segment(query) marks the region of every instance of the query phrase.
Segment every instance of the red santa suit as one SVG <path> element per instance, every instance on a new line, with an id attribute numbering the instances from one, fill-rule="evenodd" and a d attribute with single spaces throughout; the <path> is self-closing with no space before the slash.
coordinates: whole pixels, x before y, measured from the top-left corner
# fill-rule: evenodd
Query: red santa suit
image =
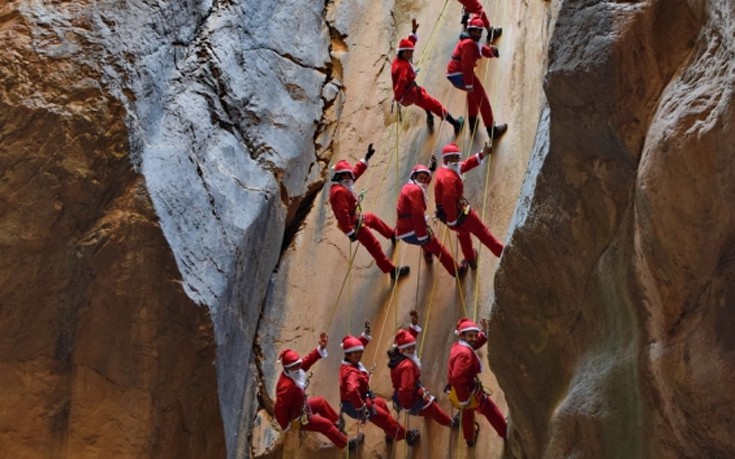
<path id="1" fill-rule="evenodd" d="M 410 61 L 399 56 L 401 51 L 409 50 L 413 50 L 418 37 L 413 33 L 406 38 L 400 41 L 397 55 L 393 59 L 391 67 L 391 73 L 393 85 L 394 99 L 404 106 L 415 105 L 433 113 L 442 119 L 446 118 L 448 112 L 444 106 L 436 99 L 428 94 L 425 89 L 416 84 L 416 70 Z"/>
<path id="2" fill-rule="evenodd" d="M 445 163 L 436 173 L 436 182 L 434 187 L 435 201 L 440 219 L 446 223 L 453 231 L 457 232 L 461 248 L 465 258 L 469 261 L 474 261 L 475 255 L 471 238 L 472 233 L 499 258 L 504 246 L 489 230 L 483 223 L 475 211 L 471 209 L 463 194 L 463 177 Z M 462 174 L 478 166 L 483 161 L 482 152 L 480 152 L 459 163 L 459 169 Z M 454 144 L 448 144 L 442 152 L 443 157 L 454 155 L 462 155 L 458 147 Z"/>
<path id="3" fill-rule="evenodd" d="M 300 423 L 301 429 L 319 432 L 325 435 L 339 448 L 343 448 L 347 445 L 348 439 L 334 424 L 339 420 L 339 416 L 323 397 L 312 397 L 307 399 L 305 389 L 287 373 L 288 368 L 294 367 L 297 363 L 301 363 L 301 370 L 308 371 L 315 362 L 326 355 L 326 351 L 316 348 L 301 360 L 295 351 L 287 350 L 281 354 L 281 359 L 284 366 L 284 372 L 280 375 L 276 388 L 275 417 L 283 431 L 287 431 L 290 427 L 292 421 L 300 419 L 305 415 L 308 420 L 307 424 Z"/>
<path id="4" fill-rule="evenodd" d="M 384 253 L 378 241 L 370 230 L 374 229 L 386 238 L 391 238 L 393 234 L 393 229 L 373 213 L 369 212 L 357 212 L 358 199 L 355 193 L 340 183 L 335 181 L 330 188 L 330 203 L 338 223 L 338 227 L 349 237 L 354 237 L 355 233 L 358 241 L 364 246 L 373 257 L 381 271 L 385 273 L 395 272 L 396 267 Z M 352 168 L 347 161 L 341 160 L 335 166 L 334 175 L 347 172 L 352 174 L 354 182 L 364 173 L 368 166 L 366 160 L 361 160 Z"/>
<path id="5" fill-rule="evenodd" d="M 416 325 L 411 325 L 408 330 L 399 330 L 395 340 L 396 349 L 391 354 L 389 364 L 391 379 L 394 390 L 393 401 L 410 414 L 431 418 L 442 425 L 451 426 L 451 419 L 438 404 L 433 396 L 429 394 L 420 381 L 421 372 L 420 363 L 417 357 L 409 357 L 400 352 L 405 348 L 416 345 L 416 338 L 422 329 Z"/>
<path id="6" fill-rule="evenodd" d="M 464 406 L 470 404 L 474 397 L 478 399 L 479 405 L 475 408 L 464 408 L 461 413 L 463 436 L 466 440 L 474 440 L 475 433 L 474 428 L 475 411 L 478 411 L 485 416 L 501 438 L 506 437 L 507 424 L 502 412 L 484 392 L 478 378 L 482 370 L 481 360 L 475 352 L 487 342 L 487 336 L 480 331 L 474 347 L 461 339 L 452 346 L 450 353 L 448 369 L 448 382 L 454 390 L 460 405 Z M 468 319 L 461 319 L 457 328 L 458 332 L 470 330 L 479 331 L 479 327 Z"/>
<path id="7" fill-rule="evenodd" d="M 456 276 L 459 268 L 449 251 L 444 247 L 430 231 L 427 224 L 426 209 L 426 197 L 425 192 L 421 186 L 412 179 L 401 188 L 396 207 L 397 213 L 396 236 L 408 243 L 421 245 L 423 250 L 438 257 L 441 263 L 451 275 Z M 412 172 L 412 177 L 419 168 L 424 168 L 429 175 L 430 171 L 421 165 L 417 165 Z"/>
<path id="8" fill-rule="evenodd" d="M 467 91 L 468 115 L 471 119 L 481 113 L 484 125 L 491 128 L 494 124 L 494 119 L 491 105 L 485 90 L 480 80 L 474 73 L 474 69 L 479 59 L 483 57 L 495 57 L 493 48 L 479 43 L 470 38 L 460 39 L 455 47 L 447 67 L 447 77 L 453 85 L 459 89 Z"/>
<path id="9" fill-rule="evenodd" d="M 481 3 L 479 0 L 458 0 L 463 6 L 466 12 L 473 15 L 479 17 L 483 24 L 486 30 L 490 28 L 490 23 Z"/>
<path id="10" fill-rule="evenodd" d="M 370 374 L 361 362 L 356 365 L 344 359 L 339 371 L 339 382 L 342 411 L 351 417 L 363 421 L 368 420 L 383 430 L 387 438 L 399 441 L 405 438 L 407 431 L 391 415 L 387 403 L 381 398 L 374 395 L 370 389 L 369 382 Z M 343 339 L 342 346 L 345 353 L 363 349 L 370 340 L 369 336 L 362 335 L 358 338 L 347 336 Z"/>

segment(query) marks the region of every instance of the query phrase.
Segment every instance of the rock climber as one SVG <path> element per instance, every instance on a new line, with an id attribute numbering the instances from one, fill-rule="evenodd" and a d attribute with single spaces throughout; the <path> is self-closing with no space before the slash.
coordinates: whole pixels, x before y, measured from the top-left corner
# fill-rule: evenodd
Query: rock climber
<path id="1" fill-rule="evenodd" d="M 351 417 L 363 423 L 369 421 L 382 429 L 387 443 L 405 439 L 410 446 L 419 440 L 420 432 L 415 428 L 408 431 L 392 417 L 386 402 L 371 391 L 369 382 L 370 374 L 361 361 L 365 347 L 370 340 L 370 323 L 366 320 L 364 330 L 360 337 L 348 336 L 344 337 L 341 344 L 344 354 L 344 358 L 339 373 L 339 383 L 342 411 Z"/>
<path id="2" fill-rule="evenodd" d="M 384 253 L 378 241 L 369 229 L 374 229 L 383 236 L 395 243 L 394 230 L 381 219 L 371 212 L 362 212 L 360 205 L 361 198 L 355 193 L 354 183 L 367 169 L 369 159 L 376 153 L 371 143 L 364 158 L 360 160 L 353 168 L 347 160 L 340 160 L 335 164 L 331 181 L 333 182 L 330 191 L 330 203 L 339 227 L 348 237 L 352 242 L 359 241 L 368 251 L 372 255 L 381 271 L 390 274 L 392 280 L 407 275 L 410 270 L 408 266 L 396 267 Z"/>
<path id="3" fill-rule="evenodd" d="M 411 323 L 408 329 L 400 329 L 395 337 L 393 348 L 388 351 L 390 373 L 394 392 L 392 397 L 395 404 L 412 415 L 430 418 L 442 425 L 454 428 L 458 427 L 459 418 L 451 419 L 438 404 L 435 398 L 423 385 L 420 380 L 422 364 L 417 354 L 416 338 L 422 330 L 418 323 L 418 314 L 417 310 L 410 310 Z"/>
<path id="4" fill-rule="evenodd" d="M 487 31 L 487 40 L 490 44 L 502 34 L 502 28 L 494 28 L 490 26 L 490 22 L 480 0 L 458 0 L 463 6 L 462 24 L 466 27 L 468 26 L 468 21 L 471 14 L 477 17 L 481 20 L 484 27 Z"/>
<path id="5" fill-rule="evenodd" d="M 499 257 L 504 247 L 502 243 L 497 239 L 483 223 L 477 214 L 470 206 L 463 194 L 464 190 L 462 174 L 480 165 L 484 159 L 491 154 L 491 147 L 486 143 L 483 150 L 463 161 L 460 161 L 462 153 L 456 144 L 450 143 L 443 148 L 442 153 L 443 164 L 436 173 L 436 181 L 434 189 L 437 218 L 446 224 L 449 228 L 458 233 L 458 239 L 465 259 L 472 269 L 477 269 L 477 251 L 473 249 L 471 235 L 475 235 L 495 256 Z"/>
<path id="6" fill-rule="evenodd" d="M 455 135 L 459 135 L 463 122 L 462 117 L 455 119 L 441 103 L 433 97 L 422 87 L 416 83 L 416 76 L 418 69 L 414 67 L 412 61 L 415 45 L 418 39 L 417 32 L 419 25 L 416 19 L 412 19 L 412 34 L 400 41 L 396 57 L 392 60 L 391 73 L 395 100 L 402 106 L 416 105 L 426 111 L 428 128 L 433 129 L 433 114 L 447 121 L 453 126 Z"/>
<path id="7" fill-rule="evenodd" d="M 447 271 L 454 277 L 462 277 L 469 267 L 466 262 L 458 266 L 450 253 L 438 240 L 428 224 L 428 217 L 425 213 L 426 209 L 428 186 L 430 182 L 432 173 L 436 164 L 435 160 L 432 156 L 431 169 L 418 163 L 412 170 L 409 180 L 402 188 L 399 195 L 396 208 L 397 212 L 396 234 L 398 239 L 413 245 L 420 245 L 425 259 L 430 264 L 433 260 L 432 255 L 436 256 Z"/>
<path id="8" fill-rule="evenodd" d="M 463 436 L 468 446 L 475 446 L 479 432 L 479 424 L 475 422 L 475 410 L 485 416 L 501 438 L 506 439 L 507 423 L 500 410 L 493 402 L 485 391 L 478 377 L 482 370 L 482 364 L 476 351 L 487 342 L 487 319 L 481 319 L 482 329 L 474 322 L 467 318 L 462 318 L 457 323 L 455 333 L 460 339 L 451 347 L 448 369 L 448 387 L 450 400 L 455 407 L 461 410 L 460 414 Z"/>
<path id="9" fill-rule="evenodd" d="M 482 115 L 482 119 L 491 140 L 495 140 L 507 131 L 507 124 L 495 124 L 491 105 L 485 90 L 480 80 L 474 73 L 474 68 L 481 57 L 499 57 L 499 50 L 493 46 L 482 45 L 478 43 L 482 35 L 483 25 L 481 18 L 475 17 L 469 21 L 467 28 L 467 37 L 463 34 L 453 51 L 447 67 L 447 78 L 457 88 L 467 92 L 468 112 L 468 119 L 472 136 L 476 130 L 478 119 L 478 113 Z"/>
<path id="10" fill-rule="evenodd" d="M 326 436 L 340 449 L 347 446 L 353 451 L 365 439 L 362 433 L 350 440 L 337 426 L 339 416 L 323 397 L 313 397 L 307 398 L 308 377 L 306 372 L 321 358 L 327 356 L 328 335 L 322 331 L 320 335 L 318 346 L 302 359 L 297 352 L 287 349 L 280 353 L 279 360 L 284 368 L 278 380 L 276 388 L 275 415 L 277 422 L 285 433 L 293 426 L 304 430 L 319 432 Z"/>

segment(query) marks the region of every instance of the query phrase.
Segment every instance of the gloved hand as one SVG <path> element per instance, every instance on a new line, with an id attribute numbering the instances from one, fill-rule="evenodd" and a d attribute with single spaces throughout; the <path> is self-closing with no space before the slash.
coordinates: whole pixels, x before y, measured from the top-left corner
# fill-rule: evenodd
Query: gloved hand
<path id="1" fill-rule="evenodd" d="M 498 48 L 494 46 L 490 46 L 491 52 L 492 55 L 497 58 L 499 57 L 499 52 Z"/>
<path id="2" fill-rule="evenodd" d="M 409 313 L 410 314 L 411 324 L 414 325 L 418 325 L 419 318 L 418 313 L 419 312 L 415 309 L 411 309 Z"/>
<path id="3" fill-rule="evenodd" d="M 373 148 L 373 144 L 371 142 L 368 147 L 367 154 L 366 152 L 365 159 L 367 161 L 369 161 L 372 156 L 374 155 L 375 151 Z"/>
<path id="4" fill-rule="evenodd" d="M 419 24 L 415 18 L 412 18 L 412 33 L 415 34 L 417 33 L 417 29 L 419 28 Z"/>
<path id="5" fill-rule="evenodd" d="M 356 242 L 358 240 L 357 233 L 356 231 L 354 232 L 348 236 L 351 242 Z"/>
<path id="6" fill-rule="evenodd" d="M 369 336 L 370 334 L 371 329 L 370 326 L 370 322 L 369 320 L 365 320 L 364 324 L 364 328 L 363 332 L 364 334 Z"/>
<path id="7" fill-rule="evenodd" d="M 436 170 L 437 166 L 437 161 L 435 157 L 435 156 L 432 155 L 430 162 L 429 169 L 432 173 Z"/>
<path id="8" fill-rule="evenodd" d="M 486 142 L 484 145 L 483 149 L 480 153 L 480 158 L 481 160 L 489 156 L 492 152 L 492 146 L 491 146 Z"/>

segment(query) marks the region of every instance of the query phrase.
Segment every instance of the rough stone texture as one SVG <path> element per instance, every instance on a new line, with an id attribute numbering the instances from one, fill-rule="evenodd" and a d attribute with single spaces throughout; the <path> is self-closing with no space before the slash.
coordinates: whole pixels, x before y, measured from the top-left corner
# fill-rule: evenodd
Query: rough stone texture
<path id="1" fill-rule="evenodd" d="M 511 449 L 514 457 L 727 457 L 735 455 L 732 385 L 734 381 L 732 326 L 735 202 L 732 198 L 735 172 L 732 162 L 735 11 L 732 1 L 692 2 L 681 1 L 611 2 L 561 2 L 550 50 L 545 90 L 550 105 L 543 115 L 528 174 L 512 227 L 512 236 L 496 278 L 496 299 L 491 327 L 495 343 L 489 355 L 513 417 Z"/>

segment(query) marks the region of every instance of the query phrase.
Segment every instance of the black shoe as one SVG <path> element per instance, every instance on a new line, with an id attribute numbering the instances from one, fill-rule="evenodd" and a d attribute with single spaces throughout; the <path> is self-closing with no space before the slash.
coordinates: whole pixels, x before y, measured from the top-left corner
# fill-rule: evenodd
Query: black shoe
<path id="1" fill-rule="evenodd" d="M 487 128 L 488 133 L 489 137 L 493 140 L 495 140 L 502 136 L 507 130 L 507 124 L 495 124 L 494 126 L 490 127 Z"/>
<path id="2" fill-rule="evenodd" d="M 397 243 L 397 238 L 395 234 L 396 233 L 393 233 L 390 238 L 392 246 L 393 247 L 395 247 Z"/>
<path id="3" fill-rule="evenodd" d="M 478 125 L 478 117 L 468 117 L 470 136 L 474 136 Z"/>
<path id="4" fill-rule="evenodd" d="M 468 447 L 474 447 L 477 441 L 479 434 L 479 432 L 480 428 L 479 423 L 476 422 L 474 426 L 474 436 L 472 440 L 467 440 L 466 443 Z"/>
<path id="5" fill-rule="evenodd" d="M 356 450 L 359 446 L 361 444 L 364 442 L 364 433 L 360 432 L 354 437 L 349 439 L 348 442 L 348 448 L 351 452 L 352 451 Z"/>
<path id="6" fill-rule="evenodd" d="M 478 266 L 477 262 L 478 258 L 478 252 L 476 248 L 474 251 L 474 257 L 475 258 L 466 260 L 467 263 L 471 269 L 476 270 L 477 270 Z"/>
<path id="7" fill-rule="evenodd" d="M 464 125 L 464 118 L 460 116 L 453 124 L 454 131 L 454 135 L 457 136 L 460 134 Z"/>
<path id="8" fill-rule="evenodd" d="M 502 28 L 498 27 L 496 28 L 490 27 L 488 31 L 487 40 L 488 43 L 492 43 L 502 35 Z"/>
<path id="9" fill-rule="evenodd" d="M 410 268 L 411 267 L 405 266 L 401 266 L 390 272 L 390 276 L 393 281 L 397 278 L 403 277 L 409 274 Z"/>
<path id="10" fill-rule="evenodd" d="M 414 428 L 412 429 L 406 433 L 406 441 L 409 446 L 413 445 L 418 441 L 420 437 L 420 433 L 418 429 Z"/>
<path id="11" fill-rule="evenodd" d="M 429 111 L 426 111 L 427 118 L 426 121 L 428 128 L 431 131 L 433 131 L 434 125 L 434 118 L 433 114 Z"/>
<path id="12" fill-rule="evenodd" d="M 469 19 L 470 14 L 464 8 L 463 11 L 461 20 L 461 24 L 462 24 L 464 29 L 466 30 Z"/>
<path id="13" fill-rule="evenodd" d="M 393 437 L 385 436 L 385 440 L 386 444 L 390 445 L 393 444 L 394 440 L 394 438 Z"/>
<path id="14" fill-rule="evenodd" d="M 425 250 L 422 250 L 423 257 L 425 262 L 430 264 L 433 263 L 433 255 L 432 253 Z"/>
<path id="15" fill-rule="evenodd" d="M 452 417 L 450 425 L 451 430 L 456 430 L 459 428 L 460 424 L 460 413 L 462 412 L 458 412 Z"/>
<path id="16" fill-rule="evenodd" d="M 463 260 L 460 264 L 457 270 L 457 274 L 456 277 L 460 279 L 462 279 L 465 275 L 468 270 L 468 264 L 466 260 Z"/>

